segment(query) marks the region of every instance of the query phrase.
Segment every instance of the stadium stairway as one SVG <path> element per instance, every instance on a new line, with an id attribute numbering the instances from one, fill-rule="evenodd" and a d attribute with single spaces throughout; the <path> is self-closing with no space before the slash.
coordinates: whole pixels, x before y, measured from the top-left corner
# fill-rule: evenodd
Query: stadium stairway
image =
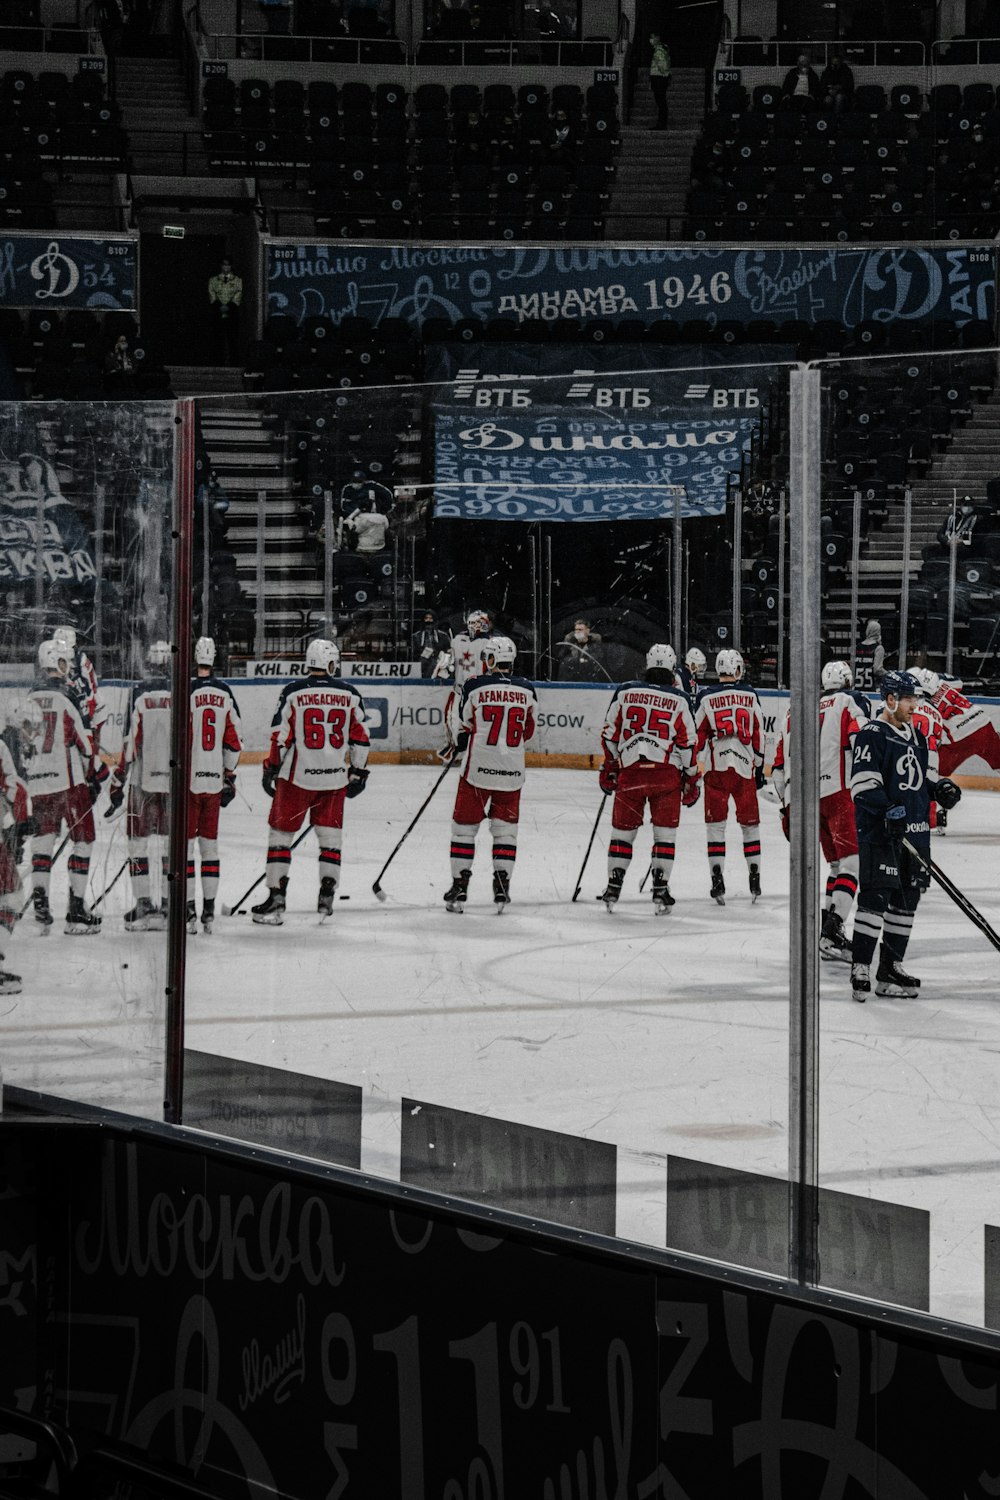
<path id="1" fill-rule="evenodd" d="M 622 131 L 622 143 L 614 185 L 605 223 L 605 240 L 658 240 L 683 238 L 686 194 L 690 185 L 691 153 L 701 130 L 704 113 L 704 69 L 682 68 L 673 70 L 669 94 L 669 129 L 653 130 L 656 112 L 649 86 L 648 69 L 639 71 L 631 118 Z"/>
<path id="2" fill-rule="evenodd" d="M 203 145 L 201 123 L 189 104 L 186 92 L 182 64 L 174 58 L 123 57 L 116 59 L 115 97 L 122 113 L 122 123 L 128 135 L 128 158 L 130 172 L 142 175 L 208 175 L 209 168 Z"/>

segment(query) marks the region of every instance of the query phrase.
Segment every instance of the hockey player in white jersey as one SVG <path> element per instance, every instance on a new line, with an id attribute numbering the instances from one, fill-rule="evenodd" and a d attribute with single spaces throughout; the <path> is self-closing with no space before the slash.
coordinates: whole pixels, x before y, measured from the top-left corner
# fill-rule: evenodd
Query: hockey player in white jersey
<path id="1" fill-rule="evenodd" d="M 652 871 L 653 881 L 652 900 L 656 913 L 665 913 L 675 904 L 669 890 L 683 791 L 688 788 L 687 802 L 697 797 L 698 768 L 693 762 L 696 734 L 687 696 L 675 679 L 676 655 L 670 644 L 654 644 L 647 653 L 645 679 L 621 685 L 610 702 L 602 733 L 604 761 L 600 774 L 600 788 L 606 794 L 614 793 L 611 838 L 608 851 L 608 884 L 601 898 L 610 912 L 619 898 L 637 831 L 642 825 L 648 801 L 653 830 Z"/>
<path id="2" fill-rule="evenodd" d="M 67 654 L 68 667 L 66 676 L 69 685 L 76 694 L 82 717 L 92 733 L 95 753 L 99 748 L 101 732 L 106 719 L 106 708 L 100 696 L 97 674 L 90 657 L 78 646 L 77 633 L 74 627 L 63 625 L 53 631 L 52 638 Z"/>
<path id="3" fill-rule="evenodd" d="M 701 690 L 695 720 L 698 733 L 697 752 L 708 751 L 708 765 L 704 777 L 706 836 L 711 878 L 711 896 L 720 906 L 725 904 L 724 874 L 728 807 L 731 798 L 741 831 L 752 902 L 756 902 L 761 892 L 760 875 L 761 852 L 757 790 L 763 786 L 764 726 L 762 710 L 756 691 L 744 681 L 744 659 L 739 651 L 727 647 L 716 654 L 716 670 L 720 683 Z"/>
<path id="4" fill-rule="evenodd" d="M 212 932 L 220 873 L 218 834 L 220 810 L 228 806 L 236 796 L 236 771 L 243 748 L 239 710 L 231 689 L 214 675 L 216 648 L 212 638 L 200 637 L 194 647 L 195 678 L 191 686 L 191 758 L 187 821 L 186 920 L 189 933 L 197 932 L 195 863 L 196 842 L 199 848 L 202 897 L 201 924 L 206 935 Z"/>
<path id="5" fill-rule="evenodd" d="M 42 715 L 38 705 L 29 699 L 17 699 L 7 708 L 5 733 L 0 737 L 0 811 L 2 815 L 3 831 L 0 847 L 0 925 L 11 936 L 23 908 L 23 888 L 18 867 L 23 856 L 25 840 L 36 832 L 23 767 L 29 763 L 43 728 Z M 3 969 L 4 954 L 0 953 L 0 994 L 18 994 L 22 987 L 21 976 Z"/>
<path id="6" fill-rule="evenodd" d="M 867 697 L 852 691 L 852 670 L 846 661 L 829 661 L 822 669 L 822 690 L 819 702 L 819 813 L 821 850 L 828 863 L 824 911 L 819 948 L 821 959 L 851 963 L 851 944 L 844 930 L 857 893 L 859 876 L 859 853 L 853 801 L 849 789 L 852 748 L 856 734 L 871 719 L 871 706 Z M 782 829 L 789 836 L 789 811 L 792 794 L 792 770 L 788 762 L 788 719 L 786 715 L 785 731 L 778 740 L 771 780 L 782 802 Z"/>
<path id="7" fill-rule="evenodd" d="M 126 828 L 130 878 L 135 904 L 123 920 L 128 931 L 163 930 L 167 922 L 166 894 L 169 863 L 169 802 L 171 747 L 171 695 L 168 671 L 171 655 L 169 643 L 159 639 L 150 645 L 145 656 L 148 675 L 134 690 L 130 714 L 120 757 L 111 779 L 107 817 L 112 817 L 122 805 L 128 790 Z M 150 860 L 151 840 L 159 841 L 162 881 L 160 902 L 152 900 Z"/>
<path id="8" fill-rule="evenodd" d="M 42 712 L 42 731 L 29 766 L 27 779 L 37 831 L 32 844 L 32 893 L 35 921 L 44 936 L 54 923 L 48 901 L 55 841 L 65 825 L 71 848 L 68 864 L 70 891 L 64 933 L 73 936 L 92 936 L 100 931 L 100 919 L 87 911 L 84 902 L 89 875 L 90 861 L 96 837 L 93 810 L 106 769 L 94 754 L 91 734 L 81 715 L 74 692 L 65 680 L 69 664 L 65 648 L 50 640 L 40 644 L 38 656 L 40 676 L 29 696 Z"/>
<path id="9" fill-rule="evenodd" d="M 257 924 L 280 926 L 284 920 L 291 855 L 291 835 L 299 831 L 308 813 L 319 847 L 320 883 L 317 910 L 324 916 L 332 914 L 341 867 L 344 802 L 363 793 L 368 776 L 369 741 L 363 699 L 355 686 L 336 677 L 340 659 L 338 647 L 328 639 L 310 642 L 305 659 L 309 677 L 288 684 L 282 691 L 271 727 L 271 741 L 262 776 L 264 790 L 271 798 L 266 871 L 267 899 L 252 908 L 252 920 Z"/>
<path id="10" fill-rule="evenodd" d="M 493 637 L 484 648 L 483 673 L 466 681 L 462 696 L 458 750 L 466 752 L 453 810 L 450 852 L 452 883 L 444 897 L 448 911 L 461 913 L 467 900 L 478 827 L 489 816 L 492 839 L 493 895 L 499 914 L 510 901 L 510 885 L 516 854 L 520 798 L 525 778 L 525 747 L 535 734 L 537 698 L 533 684 L 512 674 L 517 650 L 507 637 Z"/>
<path id="11" fill-rule="evenodd" d="M 462 692 L 467 682 L 481 674 L 483 670 L 483 652 L 486 643 L 495 637 L 490 618 L 484 610 L 473 610 L 466 617 L 466 629 L 452 637 L 449 651 L 441 653 L 433 675 L 437 678 L 453 677 L 453 686 L 446 701 L 444 714 L 447 742 L 439 757 L 449 763 L 457 753 L 456 747 L 461 730 Z"/>

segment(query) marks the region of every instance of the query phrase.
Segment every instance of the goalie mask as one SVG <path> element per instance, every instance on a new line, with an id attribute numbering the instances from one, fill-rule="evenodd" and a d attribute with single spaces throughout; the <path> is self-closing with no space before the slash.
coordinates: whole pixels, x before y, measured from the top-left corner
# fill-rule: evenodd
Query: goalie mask
<path id="1" fill-rule="evenodd" d="M 472 637 L 489 635 L 491 627 L 490 617 L 483 610 L 473 610 L 466 616 L 466 623 L 467 633 Z"/>

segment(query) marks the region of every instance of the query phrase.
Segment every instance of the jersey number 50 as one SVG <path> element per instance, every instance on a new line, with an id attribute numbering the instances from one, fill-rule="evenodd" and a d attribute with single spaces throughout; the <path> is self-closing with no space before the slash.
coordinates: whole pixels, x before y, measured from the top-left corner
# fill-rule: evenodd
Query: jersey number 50
<path id="1" fill-rule="evenodd" d="M 713 713 L 716 734 L 720 738 L 738 738 L 742 744 L 748 745 L 752 738 L 751 716 L 748 709 L 741 707 L 734 708 L 720 708 Z"/>
<path id="2" fill-rule="evenodd" d="M 525 731 L 525 709 L 520 706 L 487 705 L 482 706 L 483 721 L 489 726 L 486 742 L 487 746 L 496 746 L 499 741 L 502 726 L 506 716 L 506 744 L 511 747 L 516 747 L 522 743 Z"/>

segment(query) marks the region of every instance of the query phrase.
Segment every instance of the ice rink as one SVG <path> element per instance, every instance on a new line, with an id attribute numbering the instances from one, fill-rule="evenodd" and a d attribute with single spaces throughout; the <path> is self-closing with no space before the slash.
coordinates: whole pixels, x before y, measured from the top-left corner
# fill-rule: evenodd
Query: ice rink
<path id="1" fill-rule="evenodd" d="M 576 905 L 570 899 L 600 800 L 596 774 L 561 770 L 529 771 L 510 909 L 499 919 L 491 900 L 488 829 L 481 829 L 468 908 L 460 917 L 444 911 L 453 775 L 445 782 L 383 879 L 384 904 L 371 893 L 372 880 L 439 774 L 439 767 L 374 766 L 365 795 L 347 805 L 341 901 L 325 923 L 316 915 L 317 864 L 312 837 L 293 856 L 286 923 L 281 929 L 253 926 L 248 916 L 218 917 L 214 934 L 188 940 L 187 1046 L 364 1087 L 362 1166 L 385 1177 L 400 1175 L 399 1106 L 404 1096 L 613 1143 L 619 1148 L 618 1233 L 659 1246 L 665 1243 L 666 1161 L 669 1154 L 785 1177 L 788 1158 L 788 864 L 775 804 L 762 801 L 763 898 L 751 906 L 738 832 L 730 824 L 726 907 L 710 902 L 701 803 L 683 813 L 672 889 L 678 905 L 664 918 L 637 889 L 648 862 L 650 830 L 641 832 L 623 898 L 613 915 L 593 898 L 604 886 L 610 815 L 605 813 Z M 921 999 L 851 1001 L 847 964 L 822 964 L 820 1180 L 825 1186 L 930 1211 L 932 1313 L 975 1323 L 983 1318 L 983 1223 L 1000 1221 L 1000 988 L 997 952 L 936 888 L 922 902 L 906 964 L 924 979 Z M 125 874 L 103 904 L 104 929 L 97 939 L 35 936 L 30 912 L 7 948 L 7 965 L 24 975 L 23 994 L 0 997 L 5 1082 L 158 1117 L 161 1107 L 166 934 L 126 934 L 121 919 L 133 900 Z M 995 854 L 1000 844 L 1000 796 L 969 791 L 933 847 L 934 858 L 995 926 L 1000 926 Z M 240 768 L 238 798 L 223 815 L 221 902 L 233 903 L 263 868 L 267 806 L 257 766 Z M 105 820 L 101 802 L 91 900 L 125 859 L 123 819 Z M 65 911 L 65 854 L 53 879 L 53 912 Z"/>

